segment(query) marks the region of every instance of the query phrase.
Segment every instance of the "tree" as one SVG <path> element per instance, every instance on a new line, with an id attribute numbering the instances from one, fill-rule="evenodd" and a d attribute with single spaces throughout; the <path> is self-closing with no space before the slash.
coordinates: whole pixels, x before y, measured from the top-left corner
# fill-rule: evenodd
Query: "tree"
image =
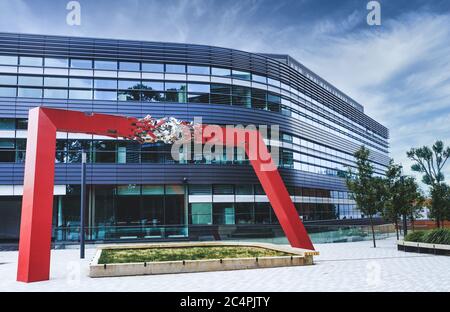
<path id="1" fill-rule="evenodd" d="M 396 164 L 391 160 L 386 171 L 385 185 L 386 189 L 386 203 L 383 212 L 384 218 L 394 223 L 396 228 L 397 239 L 399 239 L 398 225 L 401 218 L 403 218 L 403 234 L 407 235 L 407 222 L 408 218 L 413 223 L 416 218 L 419 217 L 422 210 L 422 205 L 424 200 L 418 185 L 413 177 L 408 177 L 402 174 L 402 165 Z"/>
<path id="2" fill-rule="evenodd" d="M 409 177 L 401 176 L 398 184 L 397 191 L 396 199 L 394 204 L 398 207 L 400 213 L 403 218 L 403 233 L 405 237 L 407 234 L 407 223 L 408 219 L 413 223 L 416 218 L 419 217 L 422 210 L 423 197 L 421 193 L 418 185 L 413 177 Z"/>
<path id="3" fill-rule="evenodd" d="M 346 178 L 346 183 L 352 198 L 356 203 L 361 212 L 369 217 L 372 234 L 374 248 L 376 248 L 375 234 L 373 220 L 374 215 L 382 211 L 382 209 L 385 197 L 385 186 L 383 178 L 373 176 L 373 167 L 369 160 L 370 151 L 366 148 L 363 145 L 359 150 L 354 153 L 356 159 L 357 169 L 356 173 L 353 173 L 350 167 Z"/>
<path id="4" fill-rule="evenodd" d="M 394 223 L 396 231 L 397 241 L 399 238 L 399 228 L 400 210 L 397 204 L 396 197 L 398 185 L 402 172 L 402 166 L 394 163 L 392 158 L 386 171 L 385 185 L 386 189 L 386 202 L 384 208 L 382 212 L 384 219 Z"/>
<path id="5" fill-rule="evenodd" d="M 425 184 L 430 186 L 432 197 L 434 193 L 434 200 L 432 200 L 431 213 L 434 217 L 438 228 L 440 226 L 444 216 L 440 213 L 442 209 L 441 203 L 443 199 L 436 196 L 442 196 L 446 193 L 441 185 L 444 181 L 445 178 L 443 173 L 443 169 L 450 155 L 450 147 L 444 147 L 443 142 L 438 140 L 431 148 L 424 146 L 420 148 L 412 148 L 407 154 L 408 157 L 415 162 L 411 167 L 412 170 L 423 174 L 422 180 Z"/>
<path id="6" fill-rule="evenodd" d="M 435 219 L 442 221 L 446 219 L 449 219 L 450 215 L 450 188 L 446 183 L 442 183 L 437 185 L 433 187 L 431 191 L 431 195 L 430 216 Z"/>

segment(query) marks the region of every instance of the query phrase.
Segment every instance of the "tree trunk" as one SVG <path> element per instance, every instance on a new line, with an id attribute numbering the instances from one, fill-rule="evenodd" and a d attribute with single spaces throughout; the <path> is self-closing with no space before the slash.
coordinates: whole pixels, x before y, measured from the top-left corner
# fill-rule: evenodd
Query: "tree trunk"
<path id="1" fill-rule="evenodd" d="M 376 248 L 376 242 L 375 237 L 374 226 L 371 214 L 369 217 L 372 233 L 372 235 L 374 248 Z"/>
<path id="2" fill-rule="evenodd" d="M 407 217 L 405 213 L 403 216 L 403 234 L 405 238 L 406 236 L 408 231 L 407 226 Z"/>
<path id="3" fill-rule="evenodd" d="M 411 218 L 411 224 L 413 233 L 415 230 L 415 220 L 413 216 Z"/>

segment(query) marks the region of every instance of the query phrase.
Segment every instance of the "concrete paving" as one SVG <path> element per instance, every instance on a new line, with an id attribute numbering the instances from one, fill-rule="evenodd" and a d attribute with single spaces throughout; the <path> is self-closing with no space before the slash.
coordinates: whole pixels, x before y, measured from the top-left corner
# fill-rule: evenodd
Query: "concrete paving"
<path id="1" fill-rule="evenodd" d="M 450 291 L 450 257 L 401 252 L 396 250 L 396 242 L 393 238 L 379 241 L 376 250 L 370 241 L 328 244 L 317 244 L 316 248 L 322 254 L 315 258 L 315 265 L 309 266 L 232 271 L 160 275 L 94 279 L 88 277 L 88 265 L 95 253 L 95 249 L 86 249 L 86 260 L 78 260 L 79 251 L 75 249 L 59 250 L 52 250 L 51 281 L 27 284 L 16 282 L 17 251 L 0 251 L 0 291 L 148 291 L 152 292 L 167 291 L 289 291 L 349 291 Z"/>

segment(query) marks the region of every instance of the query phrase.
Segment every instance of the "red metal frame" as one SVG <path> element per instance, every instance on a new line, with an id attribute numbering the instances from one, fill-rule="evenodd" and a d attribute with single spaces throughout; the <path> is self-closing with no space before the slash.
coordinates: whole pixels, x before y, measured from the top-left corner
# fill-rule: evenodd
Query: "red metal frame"
<path id="1" fill-rule="evenodd" d="M 40 107 L 31 109 L 29 113 L 22 209 L 17 280 L 24 282 L 31 282 L 48 280 L 50 271 L 51 230 L 53 199 L 54 177 L 54 163 L 56 140 L 56 131 L 93 134 L 136 139 L 136 131 L 139 126 L 136 118 L 118 116 L 102 114 L 86 114 L 81 112 Z M 250 144 L 252 140 L 256 140 L 258 152 L 256 157 L 250 157 L 250 161 L 260 182 L 291 245 L 290 246 L 314 250 L 312 243 L 298 215 L 279 173 L 274 164 L 261 135 L 257 130 L 252 131 L 235 129 L 203 134 L 202 141 L 230 146 L 243 146 L 248 155 L 254 154 L 254 145 Z"/>

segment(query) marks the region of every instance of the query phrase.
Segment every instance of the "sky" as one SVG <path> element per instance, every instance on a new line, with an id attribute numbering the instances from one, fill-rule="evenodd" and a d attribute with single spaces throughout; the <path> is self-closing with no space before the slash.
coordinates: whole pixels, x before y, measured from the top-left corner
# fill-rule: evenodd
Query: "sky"
<path id="1" fill-rule="evenodd" d="M 367 114 L 390 129 L 390 156 L 403 165 L 407 174 L 412 174 L 406 153 L 411 147 L 430 146 L 439 138 L 450 146 L 450 0 L 380 0 L 381 14 L 381 26 L 371 26 L 367 24 L 367 0 L 234 0 L 79 0 L 81 8 L 81 26 L 69 26 L 66 22 L 68 0 L 0 0 L 0 32 L 11 32 L 62 35 L 204 44 L 238 49 L 253 52 L 289 54 L 303 64 L 363 105 Z M 450 164 L 445 169 L 447 183 L 450 180 Z"/>

